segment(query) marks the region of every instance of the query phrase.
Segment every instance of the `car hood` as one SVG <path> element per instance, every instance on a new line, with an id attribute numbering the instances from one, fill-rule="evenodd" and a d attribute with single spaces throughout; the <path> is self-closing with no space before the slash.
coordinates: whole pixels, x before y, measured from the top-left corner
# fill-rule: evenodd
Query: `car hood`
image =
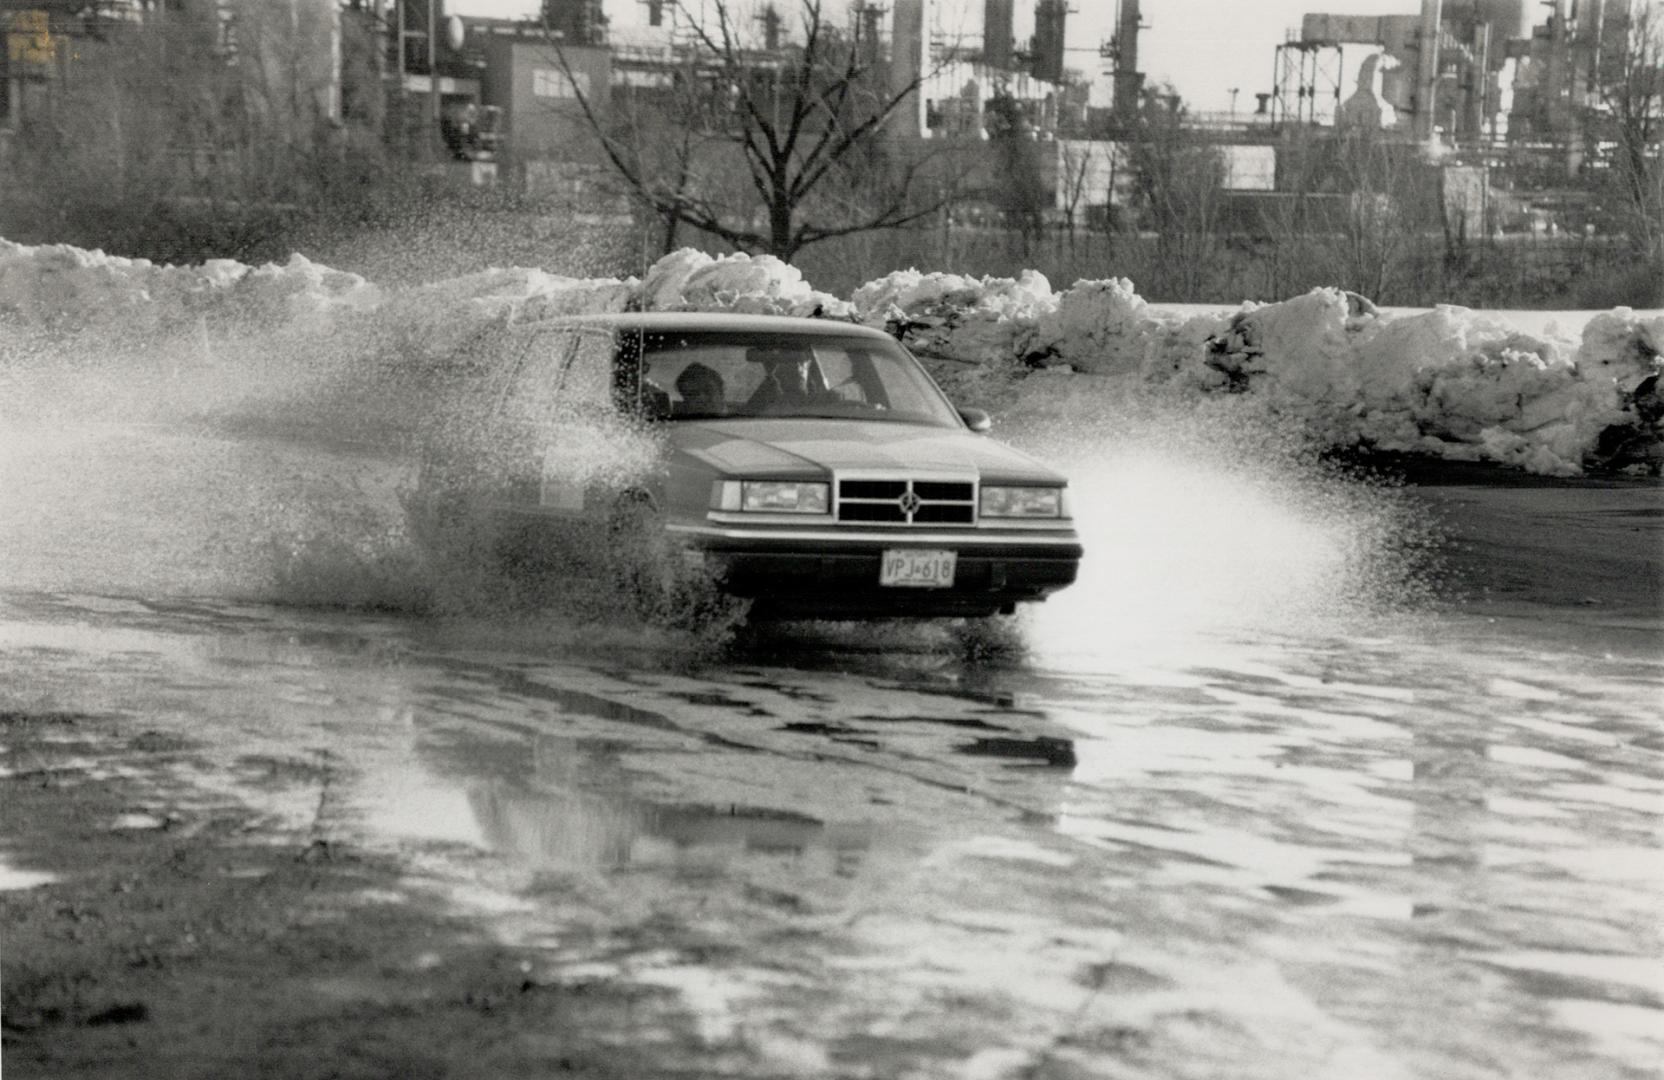
<path id="1" fill-rule="evenodd" d="M 758 477 L 848 471 L 951 474 L 1010 482 L 1064 483 L 1063 476 L 1025 454 L 982 435 L 963 430 L 894 422 L 800 419 L 682 421 L 669 426 L 673 448 L 726 475 Z"/>

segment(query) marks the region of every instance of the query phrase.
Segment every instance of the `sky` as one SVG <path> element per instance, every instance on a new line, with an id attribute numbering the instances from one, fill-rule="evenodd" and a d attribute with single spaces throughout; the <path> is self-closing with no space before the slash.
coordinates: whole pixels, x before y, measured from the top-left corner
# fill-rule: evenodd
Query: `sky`
<path id="1" fill-rule="evenodd" d="M 1146 27 L 1140 36 L 1140 65 L 1151 82 L 1171 82 L 1194 111 L 1227 111 L 1233 106 L 1231 89 L 1239 90 L 1235 104 L 1238 111 L 1253 111 L 1255 93 L 1270 93 L 1275 77 L 1275 50 L 1308 12 L 1362 15 L 1404 15 L 1419 12 L 1420 0 L 1142 0 L 1142 19 Z M 1067 22 L 1068 67 L 1101 73 L 1103 61 L 1097 55 L 1098 46 L 1110 38 L 1116 21 L 1117 0 L 1071 0 L 1072 11 Z M 517 17 L 536 14 L 539 0 L 448 0 L 446 9 L 452 13 Z M 981 26 L 982 0 L 938 0 L 942 5 L 963 7 L 968 25 Z M 607 12 L 618 22 L 644 5 L 632 0 L 605 0 Z M 1032 30 L 1032 0 L 1015 0 L 1020 38 Z M 782 8 L 790 8 L 790 0 L 780 0 Z"/>

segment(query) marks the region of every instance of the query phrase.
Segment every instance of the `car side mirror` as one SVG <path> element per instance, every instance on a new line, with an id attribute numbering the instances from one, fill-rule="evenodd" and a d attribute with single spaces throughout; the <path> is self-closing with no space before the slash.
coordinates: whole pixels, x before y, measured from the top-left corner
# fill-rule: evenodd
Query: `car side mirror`
<path id="1" fill-rule="evenodd" d="M 989 431 L 992 425 L 992 419 L 986 411 L 975 408 L 960 408 L 958 411 L 960 416 L 970 430 L 974 432 L 983 433 Z"/>

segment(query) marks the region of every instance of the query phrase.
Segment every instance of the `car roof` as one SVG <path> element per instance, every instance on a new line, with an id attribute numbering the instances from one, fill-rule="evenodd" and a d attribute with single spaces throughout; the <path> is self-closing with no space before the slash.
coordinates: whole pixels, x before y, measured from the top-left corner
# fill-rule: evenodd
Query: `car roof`
<path id="1" fill-rule="evenodd" d="M 554 316 L 514 323 L 515 328 L 531 330 L 572 326 L 597 326 L 658 332 L 691 331 L 724 332 L 764 332 L 815 335 L 858 335 L 893 341 L 893 337 L 881 330 L 842 320 L 763 314 L 726 312 L 659 311 L 655 312 L 628 312 Z"/>

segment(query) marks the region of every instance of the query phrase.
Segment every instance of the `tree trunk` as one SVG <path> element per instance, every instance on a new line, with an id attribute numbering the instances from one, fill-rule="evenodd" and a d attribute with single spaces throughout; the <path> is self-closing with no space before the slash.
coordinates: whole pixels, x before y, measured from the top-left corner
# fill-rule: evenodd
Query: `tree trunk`
<path id="1" fill-rule="evenodd" d="M 769 253 L 789 262 L 798 247 L 793 238 L 793 205 L 789 198 L 783 195 L 777 195 L 769 204 L 770 240 Z"/>

